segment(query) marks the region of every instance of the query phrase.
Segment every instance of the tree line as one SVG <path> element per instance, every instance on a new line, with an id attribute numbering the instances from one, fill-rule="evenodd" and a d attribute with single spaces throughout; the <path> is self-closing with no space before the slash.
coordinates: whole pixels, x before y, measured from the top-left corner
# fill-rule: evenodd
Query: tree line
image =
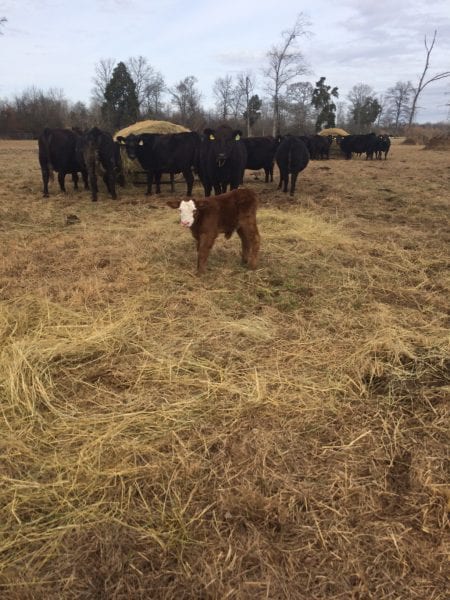
<path id="1" fill-rule="evenodd" d="M 400 81 L 380 94 L 366 83 L 355 84 L 347 95 L 345 101 L 340 98 L 338 86 L 329 85 L 323 75 L 314 84 L 304 79 L 308 72 L 306 62 L 299 46 L 300 40 L 308 35 L 308 22 L 301 12 L 292 27 L 282 33 L 280 41 L 267 52 L 267 62 L 259 81 L 253 72 L 242 72 L 232 76 L 228 74 L 216 79 L 212 88 L 213 108 L 205 108 L 196 76 L 190 75 L 172 85 L 167 85 L 164 75 L 156 70 L 146 57 L 140 56 L 117 62 L 110 58 L 100 60 L 95 67 L 91 102 L 69 101 L 62 90 L 54 89 L 47 90 L 31 87 L 11 99 L 0 100 L 0 137 L 37 137 L 44 127 L 77 127 L 85 129 L 95 124 L 112 133 L 141 119 L 168 120 L 199 131 L 204 125 L 227 121 L 245 131 L 247 135 L 264 135 L 290 132 L 297 133 L 313 133 L 329 127 L 340 127 L 350 132 L 364 133 L 375 128 L 381 128 L 395 134 L 413 122 L 418 106 L 419 95 L 428 84 L 450 76 L 450 72 L 441 73 L 427 78 L 430 56 L 436 41 L 436 30 L 430 44 L 425 36 L 426 60 L 422 75 L 416 87 L 409 81 Z M 7 23 L 4 17 L 0 24 Z"/>

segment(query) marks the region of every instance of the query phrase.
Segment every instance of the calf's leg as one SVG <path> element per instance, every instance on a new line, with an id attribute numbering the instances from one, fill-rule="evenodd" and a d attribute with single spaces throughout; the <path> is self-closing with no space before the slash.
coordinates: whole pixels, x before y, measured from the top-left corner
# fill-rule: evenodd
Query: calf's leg
<path id="1" fill-rule="evenodd" d="M 197 274 L 199 275 L 203 274 L 206 270 L 206 263 L 211 249 L 217 236 L 217 232 L 208 232 L 204 233 L 201 233 L 198 239 L 197 247 L 198 251 L 197 270 Z"/>
<path id="2" fill-rule="evenodd" d="M 238 228 L 237 231 L 242 243 L 242 264 L 246 264 L 251 270 L 256 268 L 259 253 L 260 243 L 260 236 L 256 224 L 248 224 Z"/>

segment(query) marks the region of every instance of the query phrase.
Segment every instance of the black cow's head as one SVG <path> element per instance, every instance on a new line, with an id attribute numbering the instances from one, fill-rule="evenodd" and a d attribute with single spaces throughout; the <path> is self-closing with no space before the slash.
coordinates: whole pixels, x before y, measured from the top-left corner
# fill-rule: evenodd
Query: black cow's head
<path id="1" fill-rule="evenodd" d="M 137 158 L 138 147 L 144 144 L 142 137 L 140 135 L 130 134 L 125 138 L 119 135 L 116 139 L 118 143 L 125 147 L 128 157 L 133 160 Z"/>
<path id="2" fill-rule="evenodd" d="M 215 130 L 208 128 L 204 130 L 204 134 L 215 162 L 218 167 L 223 167 L 235 148 L 237 143 L 241 139 L 242 133 L 240 130 L 234 130 L 227 125 L 221 125 Z"/>

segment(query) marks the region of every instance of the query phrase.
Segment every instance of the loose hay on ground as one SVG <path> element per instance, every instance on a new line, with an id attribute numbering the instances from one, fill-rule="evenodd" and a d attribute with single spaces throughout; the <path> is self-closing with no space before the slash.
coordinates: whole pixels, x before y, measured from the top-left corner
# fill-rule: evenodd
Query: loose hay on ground
<path id="1" fill-rule="evenodd" d="M 0 163 L 2 234 L 0 281 L 1 506 L 0 587 L 2 598 L 212 598 L 391 598 L 444 600 L 446 596 L 448 481 L 447 463 L 449 371 L 448 300 L 448 225 L 442 217 L 448 206 L 444 165 L 416 147 L 395 147 L 387 164 L 332 160 L 327 180 L 316 163 L 306 172 L 294 203 L 265 184 L 250 184 L 265 197 L 258 215 L 262 238 L 261 264 L 255 273 L 240 268 L 238 239 L 217 240 L 205 278 L 194 278 L 195 248 L 189 232 L 181 231 L 171 209 L 152 211 L 127 187 L 118 202 L 105 201 L 93 206 L 87 193 L 41 200 L 39 176 L 29 144 L 15 144 L 18 161 Z M 67 211 L 81 218 L 73 227 L 63 226 Z M 386 188 L 404 201 L 393 207 Z M 34 194 L 20 188 L 27 178 Z"/>

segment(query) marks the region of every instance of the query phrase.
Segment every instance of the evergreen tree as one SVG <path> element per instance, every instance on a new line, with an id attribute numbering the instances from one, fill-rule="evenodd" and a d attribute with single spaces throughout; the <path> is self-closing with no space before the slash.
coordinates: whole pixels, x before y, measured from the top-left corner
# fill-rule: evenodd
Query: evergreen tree
<path id="1" fill-rule="evenodd" d="M 338 98 L 338 87 L 331 88 L 331 86 L 325 84 L 325 77 L 321 77 L 316 83 L 316 86 L 313 92 L 311 103 L 318 112 L 315 126 L 316 132 L 320 131 L 323 127 L 330 128 L 335 127 L 336 119 L 336 105 L 332 102 L 332 98 Z"/>
<path id="2" fill-rule="evenodd" d="M 134 83 L 126 66 L 123 62 L 119 62 L 114 69 L 110 80 L 105 89 L 104 95 L 105 101 L 102 106 L 102 115 L 107 126 L 114 130 L 120 129 L 138 120 L 139 106 L 135 83 Z"/>
<path id="3" fill-rule="evenodd" d="M 250 97 L 248 104 L 248 112 L 246 109 L 243 114 L 243 118 L 248 122 L 250 130 L 259 118 L 261 115 L 261 110 L 262 102 L 257 94 Z"/>

